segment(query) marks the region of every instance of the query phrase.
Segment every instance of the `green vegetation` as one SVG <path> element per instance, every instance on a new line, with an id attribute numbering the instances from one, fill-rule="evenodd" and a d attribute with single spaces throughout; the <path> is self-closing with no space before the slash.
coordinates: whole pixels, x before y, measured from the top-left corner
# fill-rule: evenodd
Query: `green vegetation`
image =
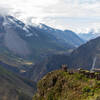
<path id="1" fill-rule="evenodd" d="M 25 78 L 23 78 L 11 72 L 10 72 L 3 68 L 4 67 L 0 65 L 0 100 L 32 100 L 33 93 L 34 93 L 36 86 L 34 82 L 29 80 Z"/>
<path id="2" fill-rule="evenodd" d="M 18 93 L 19 97 L 18 96 L 18 100 L 32 100 L 32 98 L 26 94 L 25 94 L 22 92 Z"/>
<path id="3" fill-rule="evenodd" d="M 60 70 L 56 70 L 58 71 L 51 72 L 45 76 L 42 80 L 39 81 L 38 85 L 38 89 L 36 94 L 34 95 L 33 100 L 100 100 L 100 81 L 95 79 L 86 78 L 83 74 L 76 73 L 72 74 L 70 74 L 67 72 L 65 72 Z"/>
<path id="4" fill-rule="evenodd" d="M 28 65 L 27 66 L 34 64 L 34 63 L 29 60 L 26 59 L 14 54 L 1 44 L 0 45 L 1 49 L 0 47 L 0 62 L 2 62 L 12 66 L 17 67 L 24 65 Z"/>
<path id="5" fill-rule="evenodd" d="M 24 59 L 20 57 L 18 57 L 14 55 L 10 54 L 7 52 L 5 54 L 3 53 L 1 54 L 0 52 L 0 61 L 9 65 L 16 67 L 24 65 L 28 65 L 27 66 L 34 64 L 32 62 Z"/>

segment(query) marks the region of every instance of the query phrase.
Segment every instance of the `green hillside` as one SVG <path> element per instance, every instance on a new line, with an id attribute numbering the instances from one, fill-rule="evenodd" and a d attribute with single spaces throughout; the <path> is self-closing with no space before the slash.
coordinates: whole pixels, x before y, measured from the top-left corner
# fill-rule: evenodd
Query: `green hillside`
<path id="1" fill-rule="evenodd" d="M 16 75 L 10 72 L 5 69 L 0 65 L 0 100 L 32 100 L 33 92 L 34 94 L 35 88 L 36 86 L 34 82 L 29 80 Z"/>
<path id="2" fill-rule="evenodd" d="M 8 50 L 5 50 L 8 48 L 4 48 L 4 47 L 0 45 L 1 49 L 0 47 L 0 61 L 7 64 L 12 66 L 17 67 L 21 66 L 26 65 L 26 66 L 34 64 L 32 63 L 34 62 L 32 62 L 28 60 L 18 56 L 19 55 L 14 55 L 13 53 Z"/>
<path id="3" fill-rule="evenodd" d="M 51 72 L 45 76 L 42 80 L 40 80 L 38 84 L 38 88 L 37 92 L 33 98 L 33 100 L 100 100 L 100 80 L 93 79 L 87 78 L 83 74 L 79 74 L 78 72 L 73 73 L 75 74 L 70 74 L 67 72 L 60 70 L 55 71 Z"/>

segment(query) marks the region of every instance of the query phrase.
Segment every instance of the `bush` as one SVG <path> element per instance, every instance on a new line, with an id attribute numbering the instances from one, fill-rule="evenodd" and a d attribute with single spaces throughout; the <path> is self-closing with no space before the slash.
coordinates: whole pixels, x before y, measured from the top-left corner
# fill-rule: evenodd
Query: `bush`
<path id="1" fill-rule="evenodd" d="M 100 100 L 100 96 L 97 96 L 96 100 Z"/>
<path id="2" fill-rule="evenodd" d="M 89 96 L 93 96 L 94 94 L 94 89 L 91 88 L 87 86 L 82 89 L 83 94 Z"/>
<path id="3" fill-rule="evenodd" d="M 84 93 L 86 93 L 87 91 L 87 93 L 91 91 L 91 88 L 87 86 L 83 88 L 82 91 Z"/>
<path id="4" fill-rule="evenodd" d="M 54 95 L 51 91 L 50 93 L 49 91 L 48 98 L 47 100 L 54 100 Z"/>

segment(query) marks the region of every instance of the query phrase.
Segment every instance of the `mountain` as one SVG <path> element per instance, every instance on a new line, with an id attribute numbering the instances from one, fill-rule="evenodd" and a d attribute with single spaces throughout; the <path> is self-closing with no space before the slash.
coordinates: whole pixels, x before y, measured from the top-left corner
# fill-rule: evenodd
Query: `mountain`
<path id="1" fill-rule="evenodd" d="M 36 83 L 25 78 L 23 78 L 11 72 L 6 70 L 6 69 L 3 68 L 5 67 L 0 65 L 0 100 L 32 100 L 32 97 L 34 93 L 36 90 Z"/>
<path id="2" fill-rule="evenodd" d="M 41 79 L 38 83 L 38 90 L 36 94 L 34 95 L 33 100 L 100 100 L 100 81 L 93 78 L 92 79 L 87 77 L 83 74 L 76 72 L 72 74 L 71 74 L 68 72 L 61 70 L 57 70 L 49 73 Z M 85 71 L 88 72 L 90 71 Z"/>
<path id="3" fill-rule="evenodd" d="M 98 37 L 98 38 L 90 40 L 90 41 L 83 45 L 78 48 L 71 53 L 70 57 L 69 61 L 70 59 L 69 66 L 73 67 L 71 66 L 75 66 L 75 68 L 81 67 L 87 69 L 91 69 L 93 62 L 93 61 L 95 58 L 96 57 L 95 67 L 98 68 L 100 68 L 100 62 L 99 64 L 100 56 L 100 37 Z"/>
<path id="4" fill-rule="evenodd" d="M 66 65 L 70 68 L 76 69 L 81 68 L 90 70 L 92 67 L 94 59 L 96 58 L 95 67 L 96 68 L 100 68 L 100 37 L 99 37 L 95 39 L 93 39 L 91 40 L 77 48 L 71 53 L 69 54 L 59 54 L 50 56 L 47 58 L 42 62 L 34 65 L 32 69 L 31 68 L 31 72 L 29 69 L 30 74 L 29 72 L 29 77 L 30 75 L 31 79 L 35 79 L 35 81 L 37 81 L 42 78 L 46 73 L 47 75 L 47 73 L 60 68 L 62 64 L 68 64 Z"/>
<path id="5" fill-rule="evenodd" d="M 0 55 L 6 55 L 0 58 L 5 58 L 0 60 L 4 61 L 2 62 L 7 61 L 7 64 L 12 64 L 12 62 L 16 62 L 17 64 L 13 63 L 13 65 L 15 64 L 16 66 L 18 63 L 18 61 L 21 65 L 25 65 L 27 62 L 27 64 L 32 63 L 34 64 L 35 63 L 42 60 L 49 55 L 54 54 L 64 53 L 65 51 L 69 51 L 69 50 L 74 48 L 84 43 L 84 41 L 79 38 L 74 32 L 67 30 L 65 31 L 57 30 L 43 24 L 37 25 L 38 26 L 32 25 L 27 25 L 21 21 L 11 16 L 0 16 Z M 14 61 L 13 60 L 14 57 Z"/>
<path id="6" fill-rule="evenodd" d="M 44 24 L 39 23 L 41 24 L 36 27 L 43 29 L 41 30 L 46 32 L 46 33 L 54 35 L 58 40 L 62 40 L 65 41 L 65 42 L 70 44 L 76 47 L 77 47 L 84 43 L 84 41 L 76 35 L 76 33 L 70 30 L 64 30 L 64 31 L 57 29 L 52 28 Z"/>
<path id="7" fill-rule="evenodd" d="M 79 37 L 85 41 L 90 41 L 88 40 L 94 39 L 100 36 L 100 33 L 94 32 L 96 31 L 91 30 L 90 32 L 86 33 L 82 33 L 78 34 Z"/>
<path id="8" fill-rule="evenodd" d="M 36 65 L 40 66 L 40 63 L 44 62 L 44 59 L 48 59 L 48 56 L 56 55 L 61 54 L 67 54 L 71 52 L 74 49 L 84 43 L 84 41 L 77 36 L 76 33 L 73 32 L 69 30 L 62 31 L 62 30 L 52 28 L 44 24 L 34 25 L 27 25 L 21 21 L 12 16 L 0 16 L 0 62 L 2 65 L 6 65 L 4 67 L 8 70 L 12 71 L 21 75 L 29 78 L 36 81 L 42 76 L 43 76 L 45 72 L 51 71 L 51 68 L 49 71 L 47 67 L 45 71 L 44 69 L 46 68 L 42 67 L 34 67 L 36 63 Z"/>
<path id="9" fill-rule="evenodd" d="M 67 55 L 62 55 L 56 58 L 60 58 L 55 60 L 59 60 L 56 62 L 59 66 L 59 63 L 63 63 L 61 61 L 66 64 L 72 68 L 81 68 L 79 67 L 86 69 L 91 69 L 93 62 L 93 61 L 96 57 L 95 67 L 98 68 L 100 68 L 100 62 L 99 64 L 100 56 L 100 37 L 99 37 L 95 39 L 93 39 L 82 45 L 78 48 L 73 51 L 70 55 L 66 56 Z M 50 61 L 53 62 L 53 59 Z"/>

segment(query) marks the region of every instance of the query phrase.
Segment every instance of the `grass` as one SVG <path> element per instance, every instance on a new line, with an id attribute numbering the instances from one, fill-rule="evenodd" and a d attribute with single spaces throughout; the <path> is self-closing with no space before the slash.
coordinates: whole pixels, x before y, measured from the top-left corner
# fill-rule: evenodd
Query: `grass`
<path id="1" fill-rule="evenodd" d="M 9 65 L 16 67 L 20 66 L 25 65 L 29 66 L 34 64 L 34 62 L 26 59 L 18 56 L 19 55 L 16 55 L 11 52 L 6 48 L 0 44 L 0 48 L 1 46 L 0 51 L 0 61 Z"/>
<path id="2" fill-rule="evenodd" d="M 68 72 L 63 72 L 65 71 L 57 70 L 59 71 L 55 71 L 48 74 L 41 80 L 39 81 L 38 86 L 38 91 L 34 97 L 33 96 L 33 100 L 92 100 L 92 98 L 94 98 L 93 100 L 96 100 L 100 97 L 98 97 L 100 93 L 100 81 L 99 81 L 95 79 L 90 79 L 85 77 L 84 75 L 77 73 L 71 74 L 73 75 L 68 74 Z"/>
<path id="3" fill-rule="evenodd" d="M 0 65 L 0 98 L 1 98 L 3 99 L 0 99 L 1 100 L 6 100 L 6 99 L 3 98 L 5 95 L 5 98 L 7 98 L 7 100 L 27 100 L 32 100 L 33 92 L 34 94 L 35 88 L 36 86 L 34 82 L 29 80 L 25 78 L 23 78 L 9 71 L 8 71 L 4 68 L 2 68 L 4 67 Z"/>

